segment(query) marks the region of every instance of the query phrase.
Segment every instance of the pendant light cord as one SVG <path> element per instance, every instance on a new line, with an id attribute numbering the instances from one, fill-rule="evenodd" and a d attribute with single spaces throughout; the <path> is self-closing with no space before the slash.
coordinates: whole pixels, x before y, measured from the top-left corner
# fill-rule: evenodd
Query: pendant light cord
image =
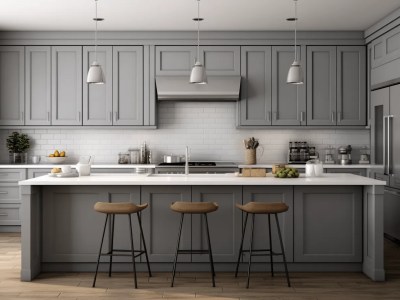
<path id="1" fill-rule="evenodd" d="M 295 4 L 295 50 L 294 48 L 295 52 L 295 61 L 297 61 L 297 0 L 294 0 Z"/>
<path id="2" fill-rule="evenodd" d="M 199 49 L 200 45 L 200 0 L 197 0 L 197 8 L 198 12 L 197 21 L 197 61 L 199 61 L 200 57 L 200 53 Z"/>
<path id="3" fill-rule="evenodd" d="M 95 60 L 97 63 L 97 36 L 98 26 L 98 22 L 97 5 L 97 1 L 99 0 L 95 0 Z"/>

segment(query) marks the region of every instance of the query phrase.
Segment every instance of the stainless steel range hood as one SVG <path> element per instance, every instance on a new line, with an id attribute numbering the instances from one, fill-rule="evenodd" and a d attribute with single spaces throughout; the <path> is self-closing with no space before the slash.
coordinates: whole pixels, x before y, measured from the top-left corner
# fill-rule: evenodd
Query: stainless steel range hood
<path id="1" fill-rule="evenodd" d="M 240 87 L 241 76 L 207 76 L 208 80 L 208 84 L 189 84 L 189 76 L 158 76 L 156 79 L 156 84 L 158 100 L 177 100 L 181 101 L 185 100 L 190 101 L 239 101 Z"/>

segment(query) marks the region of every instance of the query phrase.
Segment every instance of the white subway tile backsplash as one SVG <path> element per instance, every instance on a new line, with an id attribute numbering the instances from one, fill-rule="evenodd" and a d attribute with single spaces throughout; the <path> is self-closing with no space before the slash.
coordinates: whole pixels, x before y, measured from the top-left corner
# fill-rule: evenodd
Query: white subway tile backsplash
<path id="1" fill-rule="evenodd" d="M 254 136 L 259 139 L 261 145 L 264 149 L 264 154 L 258 158 L 258 162 L 283 162 L 287 160 L 288 141 L 306 141 L 315 146 L 323 154 L 323 149 L 329 144 L 336 148 L 342 145 L 351 144 L 354 149 L 354 161 L 358 160 L 358 151 L 361 147 L 370 145 L 370 136 L 368 130 L 344 130 L 338 129 L 326 130 L 261 129 L 245 130 L 235 128 L 236 108 L 236 103 L 190 102 L 159 103 L 159 130 L 115 129 L 36 129 L 19 130 L 28 134 L 32 142 L 30 155 L 46 155 L 57 149 L 66 151 L 71 163 L 76 162 L 80 155 L 94 155 L 97 163 L 116 163 L 118 153 L 126 151 L 130 148 L 138 148 L 141 143 L 145 141 L 153 151 L 153 157 L 156 162 L 161 161 L 164 154 L 184 154 L 184 146 L 187 145 L 191 148 L 191 160 L 226 160 L 240 162 L 244 160 L 243 145 L 243 139 Z M 8 152 L 6 146 L 6 138 L 14 130 L 0 130 L 1 143 L 0 148 L 0 158 L 3 163 L 8 162 Z"/>

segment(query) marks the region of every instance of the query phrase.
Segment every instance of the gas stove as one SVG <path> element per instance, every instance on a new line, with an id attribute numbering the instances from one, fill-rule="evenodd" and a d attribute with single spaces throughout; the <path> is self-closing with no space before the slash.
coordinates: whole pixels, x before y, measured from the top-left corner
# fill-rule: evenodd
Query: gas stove
<path id="1" fill-rule="evenodd" d="M 208 173 L 212 174 L 219 173 L 232 173 L 238 171 L 238 164 L 231 162 L 220 162 L 198 161 L 200 162 L 193 161 L 188 162 L 190 173 Z M 179 174 L 184 173 L 185 162 L 178 163 L 161 163 L 156 166 L 155 172 L 158 174 Z"/>

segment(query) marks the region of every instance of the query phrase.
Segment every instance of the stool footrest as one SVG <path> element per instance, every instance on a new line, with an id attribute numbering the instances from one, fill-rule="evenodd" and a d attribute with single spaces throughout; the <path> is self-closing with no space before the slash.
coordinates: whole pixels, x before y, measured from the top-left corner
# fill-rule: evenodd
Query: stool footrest
<path id="1" fill-rule="evenodd" d="M 178 250 L 178 253 L 183 254 L 208 254 L 209 252 L 209 250 Z"/>
<path id="2" fill-rule="evenodd" d="M 270 255 L 277 256 L 281 256 L 284 254 L 282 253 L 273 252 L 271 249 L 255 249 L 257 250 L 252 250 L 252 252 L 270 252 L 268 253 L 261 253 L 263 254 L 256 253 L 252 253 L 251 257 L 252 256 L 272 256 Z M 242 253 L 248 253 L 251 251 L 249 250 L 242 250 Z"/>
<path id="3" fill-rule="evenodd" d="M 105 253 L 101 253 L 100 256 L 127 256 L 131 257 L 132 255 L 132 251 L 130 250 L 125 250 L 121 249 L 117 250 L 115 248 L 115 250 Z M 134 253 L 138 253 L 134 255 L 135 258 L 140 256 L 143 254 L 145 254 L 145 251 L 141 250 L 134 250 Z M 113 253 L 115 252 L 127 252 L 125 253 Z"/>

